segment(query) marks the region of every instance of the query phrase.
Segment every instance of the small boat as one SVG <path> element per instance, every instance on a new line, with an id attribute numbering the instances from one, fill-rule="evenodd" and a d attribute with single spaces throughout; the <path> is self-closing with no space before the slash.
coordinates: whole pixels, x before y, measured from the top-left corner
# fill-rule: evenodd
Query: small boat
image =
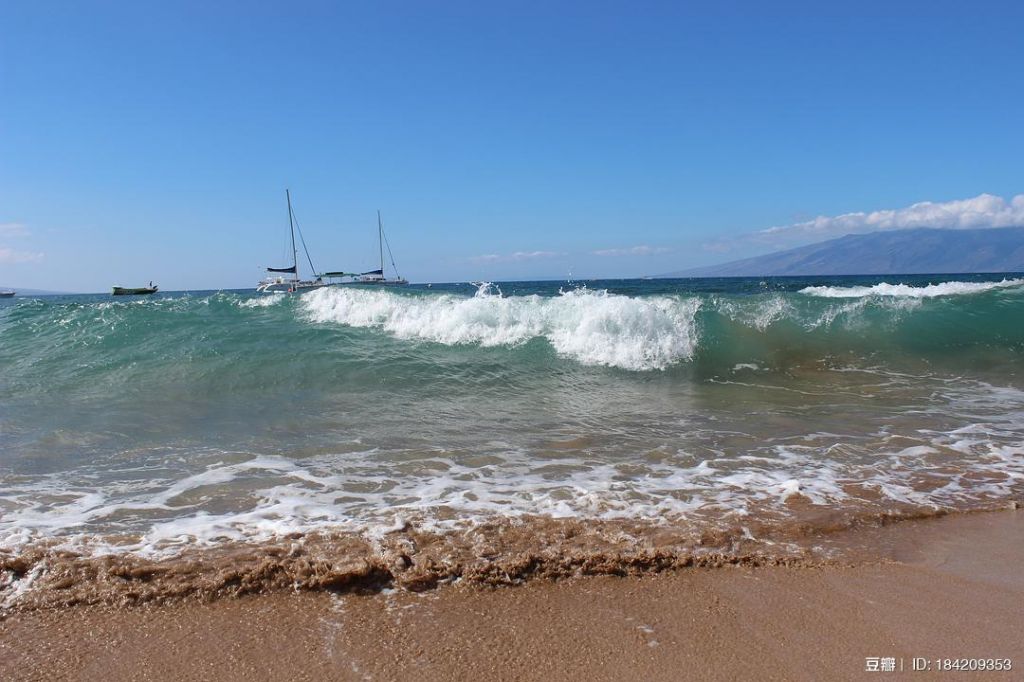
<path id="1" fill-rule="evenodd" d="M 148 295 L 156 293 L 158 290 L 158 286 L 154 285 L 150 282 L 148 287 L 140 287 L 134 288 L 115 286 L 112 287 L 112 295 L 116 296 L 123 295 Z"/>
<path id="2" fill-rule="evenodd" d="M 339 271 L 323 273 L 319 276 L 334 279 L 341 279 L 341 281 L 332 282 L 333 285 L 366 285 L 389 286 L 403 286 L 408 285 L 408 281 L 399 275 L 390 246 L 384 233 L 380 211 L 378 209 L 378 244 L 380 263 L 379 269 L 358 273 L 354 273 Z M 386 245 L 395 274 L 395 278 L 387 278 L 384 274 L 384 265 L 383 250 Z"/>
<path id="3" fill-rule="evenodd" d="M 256 291 L 260 293 L 277 293 L 281 292 L 294 293 L 302 290 L 320 288 L 328 285 L 318 275 L 315 280 L 302 280 L 299 276 L 296 244 L 295 239 L 296 223 L 290 199 L 290 190 L 286 189 L 286 193 L 293 260 L 292 266 L 284 268 L 266 268 L 267 273 L 284 273 L 274 276 L 269 276 L 258 283 Z M 312 269 L 314 269 L 300 229 L 299 234 L 307 259 Z M 285 274 L 291 274 L 290 278 L 283 276 Z"/>
<path id="4" fill-rule="evenodd" d="M 0 290 L 0 298 L 11 298 L 15 296 L 16 292 L 12 290 Z"/>

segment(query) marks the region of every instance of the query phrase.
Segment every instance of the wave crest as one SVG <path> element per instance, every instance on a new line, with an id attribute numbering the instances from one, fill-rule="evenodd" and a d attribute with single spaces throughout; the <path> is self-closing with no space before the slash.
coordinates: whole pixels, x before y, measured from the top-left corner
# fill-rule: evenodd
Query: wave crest
<path id="1" fill-rule="evenodd" d="M 301 305 L 308 320 L 315 323 L 339 323 L 354 327 L 379 328 L 398 338 L 428 341 L 449 345 L 474 344 L 486 347 L 520 345 L 536 338 L 545 338 L 558 353 L 587 365 L 601 365 L 633 370 L 663 369 L 693 356 L 697 343 L 695 316 L 700 307 L 700 299 L 665 296 L 637 298 L 581 289 L 565 292 L 556 297 L 528 296 L 506 297 L 491 292 L 493 288 L 482 286 L 474 297 L 405 295 L 389 291 L 340 288 L 323 289 L 303 296 Z"/>
<path id="2" fill-rule="evenodd" d="M 825 286 L 812 286 L 801 289 L 799 293 L 824 298 L 859 298 L 872 296 L 887 297 L 920 298 L 983 293 L 989 291 L 1024 286 L 1024 279 L 1005 279 L 998 282 L 965 282 L 955 281 L 916 287 L 911 285 L 882 283 L 871 286 L 837 287 Z"/>

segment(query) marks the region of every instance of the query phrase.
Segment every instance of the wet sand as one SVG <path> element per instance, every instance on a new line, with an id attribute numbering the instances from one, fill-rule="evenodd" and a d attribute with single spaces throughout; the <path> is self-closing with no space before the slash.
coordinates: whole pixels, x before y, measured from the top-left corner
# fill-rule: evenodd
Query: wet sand
<path id="1" fill-rule="evenodd" d="M 10 615 L 0 623 L 0 679 L 160 680 L 167 679 L 377 679 L 624 680 L 734 679 L 833 680 L 892 677 L 865 671 L 866 657 L 893 657 L 906 668 L 902 675 L 926 679 L 957 679 L 953 673 L 910 673 L 911 658 L 1011 658 L 1016 671 L 960 673 L 958 678 L 1019 679 L 1024 663 L 1021 617 L 1024 613 L 1024 513 L 1012 511 L 947 517 L 849 533 L 842 541 L 859 560 L 855 565 L 693 568 L 645 576 L 536 580 L 521 586 L 493 589 L 455 585 L 419 593 L 399 591 L 381 594 L 281 593 L 197 603 L 127 607 L 88 606 L 30 611 Z"/>

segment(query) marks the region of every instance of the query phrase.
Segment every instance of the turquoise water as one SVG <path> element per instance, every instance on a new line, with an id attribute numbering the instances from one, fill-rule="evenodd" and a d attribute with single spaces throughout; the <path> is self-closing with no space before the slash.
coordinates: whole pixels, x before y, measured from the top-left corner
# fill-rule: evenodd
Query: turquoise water
<path id="1" fill-rule="evenodd" d="M 0 546 L 15 549 L 45 540 L 149 552 L 327 527 L 370 533 L 406 520 L 442 530 L 490 517 L 529 514 L 715 523 L 753 517 L 783 521 L 791 516 L 787 500 L 797 493 L 816 507 L 877 513 L 896 508 L 957 509 L 988 505 L 1020 496 L 1024 465 L 1024 278 L 960 275 L 945 277 L 592 281 L 440 285 L 381 290 L 336 287 L 294 295 L 258 295 L 250 291 L 166 293 L 140 299 L 90 295 L 0 301 Z"/>

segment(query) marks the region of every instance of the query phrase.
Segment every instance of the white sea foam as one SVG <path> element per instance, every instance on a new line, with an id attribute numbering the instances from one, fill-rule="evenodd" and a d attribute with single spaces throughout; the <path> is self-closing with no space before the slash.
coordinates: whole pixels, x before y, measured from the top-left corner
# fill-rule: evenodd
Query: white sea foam
<path id="1" fill-rule="evenodd" d="M 775 295 L 767 298 L 756 298 L 747 300 L 719 297 L 714 299 L 713 304 L 715 308 L 732 319 L 746 326 L 754 328 L 760 331 L 764 331 L 780 320 L 793 317 L 797 314 L 793 306 L 781 296 Z"/>
<path id="2" fill-rule="evenodd" d="M 943 296 L 975 294 L 993 290 L 1014 288 L 1024 286 L 1024 279 L 1005 279 L 998 282 L 964 282 L 954 281 L 917 287 L 903 284 L 882 283 L 871 286 L 837 287 L 821 286 L 812 286 L 799 290 L 803 294 L 825 298 L 855 298 L 872 297 L 929 298 Z"/>
<path id="3" fill-rule="evenodd" d="M 276 293 L 261 294 L 254 297 L 241 300 L 237 303 L 241 307 L 247 307 L 251 308 L 268 307 L 276 305 L 286 300 L 287 296 L 283 293 L 275 292 Z"/>
<path id="4" fill-rule="evenodd" d="M 754 363 L 737 363 L 732 369 L 733 372 L 736 372 L 744 370 L 759 371 L 762 369 L 758 364 Z"/>
<path id="5" fill-rule="evenodd" d="M 408 520 L 427 530 L 450 531 L 487 518 L 532 515 L 612 519 L 685 520 L 708 525 L 733 522 L 750 514 L 787 516 L 786 499 L 798 495 L 824 507 L 841 508 L 856 496 L 849 484 L 875 490 L 882 499 L 879 510 L 895 503 L 931 508 L 958 508 L 1015 494 L 1024 479 L 1024 445 L 1017 436 L 1024 398 L 1020 391 L 982 398 L 1002 404 L 1004 412 L 951 429 L 856 437 L 817 432 L 698 459 L 684 451 L 653 459 L 602 462 L 591 456 L 562 454 L 555 461 L 498 441 L 481 445 L 489 463 L 472 465 L 447 452 L 419 453 L 413 467 L 396 468 L 393 455 L 372 450 L 294 459 L 272 455 L 245 456 L 235 452 L 183 476 L 131 476 L 98 486 L 90 473 L 70 471 L 23 481 L 10 481 L 1 499 L 0 548 L 14 550 L 46 537 L 68 548 L 97 554 L 130 551 L 149 556 L 167 556 L 187 547 L 212 545 L 227 541 L 258 541 L 318 530 L 359 532 L 371 538 L 402 528 Z M 974 395 L 949 398 L 964 409 L 981 409 Z M 852 501 L 854 505 L 875 504 L 870 497 Z M 114 533 L 118 542 L 101 540 L 105 533 Z"/>
<path id="6" fill-rule="evenodd" d="M 47 568 L 46 561 L 40 561 L 24 576 L 18 577 L 11 571 L 0 571 L 0 595 L 4 595 L 0 602 L 0 610 L 8 608 L 15 604 L 30 590 L 37 579 L 44 574 Z"/>
<path id="7" fill-rule="evenodd" d="M 494 294 L 489 286 L 483 285 L 472 299 L 453 295 L 409 296 L 388 291 L 347 288 L 322 289 L 302 296 L 301 305 L 308 320 L 315 323 L 338 323 L 356 327 L 379 328 L 401 339 L 429 341 L 448 345 L 517 346 L 536 338 L 545 338 L 558 353 L 584 364 L 610 366 L 633 370 L 661 369 L 692 357 L 698 341 L 694 317 L 700 306 L 699 299 L 664 296 L 636 298 L 582 289 L 562 293 L 558 297 L 524 296 L 507 297 Z"/>

